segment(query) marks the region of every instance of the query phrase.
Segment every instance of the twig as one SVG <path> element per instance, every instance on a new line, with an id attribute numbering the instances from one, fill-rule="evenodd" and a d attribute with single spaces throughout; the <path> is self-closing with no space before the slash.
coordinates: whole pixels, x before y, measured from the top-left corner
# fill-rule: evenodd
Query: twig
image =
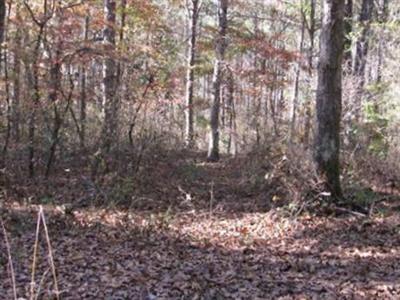
<path id="1" fill-rule="evenodd" d="M 11 279 L 13 291 L 13 295 L 15 300 L 17 300 L 17 293 L 15 275 L 14 268 L 11 253 L 11 249 L 7 235 L 7 234 L 4 223 L 2 218 L 0 216 L 0 220 L 6 246 L 7 253 L 8 257 L 8 261 Z"/>
<path id="2" fill-rule="evenodd" d="M 293 220 L 297 218 L 307 207 L 310 204 L 316 201 L 321 195 L 321 193 L 319 193 L 319 194 L 315 196 L 309 200 L 307 201 L 303 201 L 300 207 L 293 215 Z"/>
<path id="3" fill-rule="evenodd" d="M 374 210 L 376 202 L 376 200 L 373 200 L 371 204 L 368 212 L 368 216 L 370 219 L 373 215 Z"/>
<path id="4" fill-rule="evenodd" d="M 364 217 L 368 217 L 368 215 L 348 209 L 336 206 L 333 208 L 338 212 L 346 213 L 356 216 L 366 218 Z"/>

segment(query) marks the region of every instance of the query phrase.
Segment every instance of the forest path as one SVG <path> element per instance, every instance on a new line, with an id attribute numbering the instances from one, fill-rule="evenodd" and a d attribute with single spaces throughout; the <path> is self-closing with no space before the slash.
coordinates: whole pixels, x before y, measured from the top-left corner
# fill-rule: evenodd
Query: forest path
<path id="1" fill-rule="evenodd" d="M 202 154 L 195 154 L 191 157 L 180 156 L 158 160 L 150 177 L 141 177 L 142 183 L 153 183 L 149 186 L 142 186 L 143 197 L 134 196 L 132 207 L 117 204 L 105 206 L 83 206 L 67 212 L 60 204 L 43 204 L 51 241 L 62 299 L 317 299 L 400 299 L 400 217 L 397 211 L 381 211 L 377 208 L 372 218 L 346 216 L 339 218 L 306 214 L 296 217 L 289 217 L 276 209 L 262 209 L 262 184 L 252 181 L 262 173 L 249 177 L 255 169 L 243 168 L 245 161 L 238 158 L 235 163 L 226 158 L 215 164 L 205 162 Z M 2 214 L 10 241 L 19 296 L 28 298 L 38 206 L 22 202 L 7 202 Z M 54 287 L 48 270 L 47 247 L 43 230 L 41 230 L 36 282 L 42 279 L 40 300 L 52 298 Z M 0 240 L 0 299 L 12 299 L 4 238 Z M 68 196 L 66 188 L 61 192 Z"/>
<path id="2" fill-rule="evenodd" d="M 185 211 L 194 209 L 207 211 L 211 208 L 216 211 L 227 213 L 265 212 L 270 209 L 271 192 L 267 189 L 264 177 L 265 171 L 259 168 L 248 168 L 248 158 L 241 157 L 233 158 L 226 156 L 222 156 L 219 162 L 211 163 L 206 161 L 206 154 L 202 152 L 178 152 L 155 158 L 152 164 L 146 164 L 146 168 L 139 174 L 134 176 L 135 183 L 133 189 L 135 196 L 134 202 L 128 203 L 130 208 L 143 211 L 150 210 L 164 211 L 172 208 L 181 211 Z"/>

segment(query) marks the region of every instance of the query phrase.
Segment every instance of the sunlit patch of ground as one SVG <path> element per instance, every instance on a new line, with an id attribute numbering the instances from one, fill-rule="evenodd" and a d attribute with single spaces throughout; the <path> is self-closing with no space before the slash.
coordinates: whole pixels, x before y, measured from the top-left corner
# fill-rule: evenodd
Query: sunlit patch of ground
<path id="1" fill-rule="evenodd" d="M 395 215 L 370 219 L 318 217 L 305 215 L 295 219 L 287 218 L 273 211 L 266 213 L 221 214 L 217 212 L 199 211 L 148 213 L 131 211 L 88 208 L 66 213 L 63 208 L 49 205 L 44 208 L 50 233 L 62 299 L 313 299 L 398 299 L 400 295 L 400 250 L 399 217 Z M 29 297 L 30 271 L 35 232 L 37 206 L 14 205 L 8 207 L 4 217 L 11 244 L 19 296 Z M 47 250 L 42 233 L 38 271 L 36 279 L 38 284 L 43 274 L 48 274 L 42 279 L 40 299 L 48 299 L 54 290 L 51 275 L 48 271 Z M 12 299 L 3 239 L 1 245 L 0 291 L 0 299 Z"/>
<path id="2" fill-rule="evenodd" d="M 229 162 L 227 157 L 217 164 L 204 163 L 204 154 L 176 154 L 151 160 L 141 174 L 131 174 L 123 169 L 119 174 L 107 174 L 94 183 L 86 170 L 78 164 L 70 170 L 49 179 L 39 178 L 29 182 L 16 174 L 12 179 L 2 214 L 9 238 L 16 276 L 18 296 L 29 299 L 33 250 L 39 204 L 43 207 L 50 236 L 61 295 L 62 299 L 319 299 L 400 299 L 400 218 L 396 196 L 372 198 L 375 203 L 371 218 L 346 213 L 340 218 L 310 215 L 305 208 L 300 215 L 290 208 L 291 203 L 282 191 L 284 182 L 294 189 L 291 181 L 295 175 L 277 167 L 282 159 L 278 156 L 276 163 L 264 158 L 270 165 L 239 158 Z M 38 299 L 53 299 L 55 289 L 48 260 L 48 250 L 42 226 L 35 284 L 35 290 L 40 290 Z M 0 233 L 0 299 L 12 299 L 12 289 L 7 264 L 8 260 L 3 235 Z M 275 171 L 276 181 L 266 182 L 265 175 Z"/>

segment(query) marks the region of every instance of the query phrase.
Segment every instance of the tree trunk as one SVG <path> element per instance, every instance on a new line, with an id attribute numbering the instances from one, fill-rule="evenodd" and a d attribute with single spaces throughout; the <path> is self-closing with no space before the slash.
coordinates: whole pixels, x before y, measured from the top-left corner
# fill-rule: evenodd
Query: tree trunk
<path id="1" fill-rule="evenodd" d="M 231 154 L 231 155 L 235 156 L 237 151 L 236 136 L 237 136 L 236 127 L 236 118 L 234 98 L 234 94 L 235 90 L 234 86 L 235 84 L 233 75 L 232 71 L 230 71 L 228 76 L 227 89 L 227 95 L 228 123 L 229 133 L 227 147 L 227 153 Z"/>
<path id="2" fill-rule="evenodd" d="M 4 63 L 4 73 L 6 73 L 5 68 L 6 68 L 5 61 L 4 62 L 6 53 L 4 53 L 2 48 L 4 40 L 5 33 L 6 5 L 6 1 L 4 0 L 0 0 L 0 46 L 1 44 L 0 53 L 0 67 L 1 69 L 1 64 Z M 6 149 L 7 149 L 9 137 L 9 114 L 10 112 L 9 99 L 6 99 L 7 107 L 6 105 L 7 111 L 7 117 L 8 122 L 6 134 L 5 138 L 5 142 L 3 146 L 3 154 L 4 154 Z M 3 168 L 5 163 L 5 159 L 4 155 L 3 155 L 0 162 L 0 167 Z M 3 114 L 2 110 L 1 112 L 0 110 L 0 114 Z"/>
<path id="3" fill-rule="evenodd" d="M 378 60 L 376 74 L 376 83 L 379 84 L 382 82 L 382 67 L 384 63 L 384 53 L 385 43 L 383 31 L 385 30 L 387 21 L 388 21 L 389 11 L 389 0 L 383 0 L 381 6 L 381 15 L 379 19 L 379 23 L 381 24 L 382 28 L 381 27 L 382 33 L 379 39 L 378 50 Z"/>
<path id="4" fill-rule="evenodd" d="M 20 26 L 17 26 L 14 40 L 15 44 L 13 54 L 14 54 L 13 67 L 13 95 L 11 111 L 12 117 L 12 135 L 15 141 L 19 143 L 20 137 L 20 95 L 21 89 L 20 91 L 21 58 L 22 36 L 22 32 Z M 22 24 L 20 12 L 20 7 L 17 3 L 16 12 L 16 19 L 18 24 Z"/>
<path id="5" fill-rule="evenodd" d="M 4 0 L 0 0 L 0 42 L 1 44 L 4 42 L 5 30 L 6 9 L 6 1 Z"/>
<path id="6" fill-rule="evenodd" d="M 3 62 L 4 70 L 5 94 L 5 98 L 7 114 L 6 113 L 7 118 L 7 122 L 5 140 L 3 147 L 2 160 L 3 167 L 6 160 L 6 156 L 11 135 L 12 127 L 12 114 L 10 92 L 9 68 L 8 55 L 9 51 L 8 50 L 9 45 L 8 44 L 7 29 L 5 24 L 3 24 L 3 29 L 2 43 L 3 41 L 1 52 Z M 11 7 L 12 3 L 8 3 L 8 16 L 7 23 L 4 19 L 4 23 L 10 24 L 9 20 L 10 16 Z"/>
<path id="7" fill-rule="evenodd" d="M 79 112 L 80 126 L 80 143 L 81 149 L 85 149 L 86 135 L 86 115 L 87 99 L 86 86 L 87 76 L 86 72 L 85 67 L 81 67 L 80 74 L 80 108 Z M 83 39 L 85 42 L 88 40 L 89 26 L 90 18 L 88 14 L 85 18 L 84 26 L 83 31 Z"/>
<path id="8" fill-rule="evenodd" d="M 28 79 L 29 90 L 32 96 L 32 105 L 28 123 L 28 140 L 29 138 L 28 147 L 28 163 L 29 177 L 33 178 L 35 174 L 35 146 L 36 124 L 36 113 L 40 103 L 41 93 L 40 94 L 39 77 L 40 73 L 39 71 L 39 67 L 40 49 L 44 33 L 45 23 L 44 23 L 39 26 L 39 32 L 36 41 L 34 51 L 32 65 L 26 64 L 26 71 Z"/>
<path id="9" fill-rule="evenodd" d="M 345 19 L 344 28 L 345 34 L 344 51 L 344 60 L 346 68 L 351 70 L 352 61 L 351 52 L 352 40 L 351 35 L 353 28 L 353 0 L 347 0 L 345 6 Z"/>
<path id="10" fill-rule="evenodd" d="M 119 40 L 118 40 L 120 47 L 121 48 L 124 41 L 124 30 L 126 23 L 126 12 L 127 0 L 121 0 L 120 5 L 121 16 L 120 21 L 119 36 Z M 118 62 L 117 67 L 117 86 L 120 86 L 122 79 L 123 71 L 123 67 L 122 62 Z"/>
<path id="11" fill-rule="evenodd" d="M 213 87 L 213 97 L 211 110 L 210 123 L 210 132 L 208 156 L 208 161 L 214 162 L 219 160 L 219 123 L 220 101 L 220 94 L 223 70 L 224 65 L 225 53 L 227 45 L 227 41 L 226 37 L 228 21 L 227 22 L 228 0 L 218 0 L 218 18 L 219 24 L 218 35 L 216 45 L 216 59 L 214 64 Z"/>
<path id="12" fill-rule="evenodd" d="M 59 39 L 56 44 L 56 49 L 55 50 L 54 57 L 50 56 L 51 61 L 51 65 L 49 75 L 49 98 L 48 96 L 49 105 L 53 107 L 54 116 L 53 119 L 53 126 L 51 136 L 51 143 L 48 157 L 46 165 L 45 177 L 47 178 L 50 174 L 51 169 L 55 156 L 59 140 L 59 133 L 61 129 L 62 123 L 62 117 L 60 114 L 58 105 L 59 95 L 61 91 L 62 70 L 61 57 L 63 45 L 62 39 Z M 57 23 L 59 19 L 59 12 L 57 12 Z"/>
<path id="13" fill-rule="evenodd" d="M 104 48 L 107 53 L 103 63 L 103 81 L 102 86 L 103 100 L 103 111 L 104 115 L 103 124 L 101 135 L 101 143 L 99 151 L 99 155 L 96 155 L 92 169 L 92 177 L 95 178 L 101 161 L 105 162 L 105 172 L 110 168 L 105 158 L 110 154 L 111 150 L 117 143 L 118 110 L 119 106 L 117 93 L 118 81 L 118 64 L 115 59 L 114 56 L 116 48 L 116 0 L 104 0 L 104 23 L 103 38 Z"/>
<path id="14" fill-rule="evenodd" d="M 185 111 L 185 143 L 188 148 L 192 148 L 194 145 L 194 110 L 193 106 L 194 86 L 194 73 L 196 52 L 197 26 L 200 7 L 200 0 L 191 0 L 191 7 L 187 8 L 190 19 L 190 35 L 189 44 L 187 65 L 186 86 L 186 91 L 185 100 L 186 104 Z"/>
<path id="15" fill-rule="evenodd" d="M 296 126 L 297 110 L 299 94 L 299 88 L 300 78 L 301 66 L 299 61 L 296 67 L 295 80 L 294 84 L 293 97 L 291 111 L 291 116 L 289 132 L 289 143 L 293 142 L 294 135 L 297 133 L 295 132 Z M 305 23 L 305 19 L 303 16 L 302 21 L 301 32 L 299 44 L 299 53 L 302 54 L 303 52 L 304 43 Z M 303 7 L 302 5 L 301 9 L 303 15 Z"/>
<path id="16" fill-rule="evenodd" d="M 373 7 L 374 5 L 372 0 L 363 0 L 359 17 L 359 23 L 361 27 L 361 32 L 355 46 L 355 52 L 353 62 L 353 75 L 357 78 L 357 82 L 355 100 L 355 118 L 358 123 L 361 117 L 362 111 L 362 100 L 364 89 L 365 81 L 366 59 L 368 54 L 369 46 L 369 37 L 370 27 L 372 16 Z"/>
<path id="17" fill-rule="evenodd" d="M 113 52 L 115 51 L 116 39 L 116 32 L 115 28 L 116 24 L 116 4 L 115 0 L 104 0 L 105 23 L 104 34 L 104 38 L 105 50 L 108 51 L 107 56 L 104 61 L 103 70 L 103 97 L 104 119 L 102 135 L 102 154 L 107 155 L 111 149 L 111 147 L 115 144 L 117 140 L 116 136 L 117 132 L 118 118 L 118 98 L 116 97 L 117 87 L 117 64 L 113 56 Z"/>
<path id="18" fill-rule="evenodd" d="M 308 28 L 308 32 L 310 43 L 308 51 L 308 59 L 309 81 L 311 85 L 312 80 L 313 70 L 314 66 L 313 61 L 315 42 L 316 23 L 315 18 L 316 4 L 316 0 L 310 0 L 310 19 Z M 303 141 L 306 148 L 308 148 L 310 141 L 310 135 L 312 123 L 312 116 L 311 101 L 307 101 L 305 105 L 305 116 L 304 133 L 304 137 Z"/>
<path id="19" fill-rule="evenodd" d="M 324 13 L 320 41 L 320 54 L 318 72 L 317 103 L 317 129 L 315 141 L 315 159 L 318 173 L 327 191 L 331 193 L 332 199 L 338 199 L 342 197 L 340 181 L 340 164 L 339 160 L 340 142 L 340 124 L 342 103 L 342 60 L 344 44 L 344 0 L 324 0 Z"/>

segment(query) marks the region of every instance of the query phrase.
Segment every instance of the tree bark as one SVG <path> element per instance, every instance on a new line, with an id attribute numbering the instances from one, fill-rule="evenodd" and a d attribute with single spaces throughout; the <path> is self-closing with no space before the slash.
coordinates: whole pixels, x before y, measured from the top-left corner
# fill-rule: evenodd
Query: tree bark
<path id="1" fill-rule="evenodd" d="M 46 165 L 45 177 L 47 178 L 50 174 L 51 168 L 55 159 L 56 152 L 59 140 L 59 133 L 61 129 L 62 125 L 63 118 L 60 113 L 58 104 L 59 96 L 61 92 L 62 69 L 61 56 L 63 47 L 63 43 L 62 38 L 58 37 L 55 44 L 55 49 L 54 53 L 49 52 L 49 56 L 51 63 L 49 74 L 49 93 L 48 100 L 49 104 L 53 109 L 54 116 L 53 117 L 53 126 L 51 136 L 51 145 L 50 145 L 48 157 Z M 57 7 L 56 17 L 56 21 L 57 25 L 59 25 L 61 14 L 62 12 Z"/>
<path id="2" fill-rule="evenodd" d="M 116 147 L 117 141 L 118 112 L 119 106 L 117 93 L 118 81 L 118 64 L 114 58 L 116 47 L 116 0 L 104 0 L 104 22 L 103 37 L 104 49 L 106 53 L 106 57 L 103 63 L 103 77 L 102 88 L 103 98 L 102 100 L 104 117 L 101 135 L 101 142 L 99 151 L 99 155 L 96 155 L 92 169 L 92 177 L 95 178 L 97 174 L 100 162 L 104 161 L 106 172 L 110 167 L 105 159 L 110 154 L 112 147 Z"/>
<path id="3" fill-rule="evenodd" d="M 115 144 L 117 140 L 116 136 L 117 132 L 118 118 L 118 99 L 116 96 L 118 79 L 117 78 L 117 64 L 113 56 L 116 44 L 116 4 L 115 0 L 104 0 L 105 25 L 104 30 L 104 35 L 103 39 L 105 46 L 105 50 L 108 51 L 107 56 L 104 61 L 103 70 L 103 97 L 104 119 L 102 135 L 103 150 L 103 154 L 108 154 L 111 148 Z"/>
<path id="4" fill-rule="evenodd" d="M 310 0 L 310 18 L 308 26 L 308 32 L 310 43 L 308 51 L 308 61 L 309 81 L 311 85 L 314 66 L 313 60 L 315 44 L 316 21 L 315 18 L 316 4 L 316 0 Z M 310 143 L 310 135 L 312 123 L 312 113 L 311 102 L 307 101 L 305 105 L 305 117 L 304 132 L 304 136 L 303 141 L 306 148 L 308 148 Z"/>
<path id="5" fill-rule="evenodd" d="M 236 122 L 235 101 L 234 97 L 235 89 L 235 83 L 232 71 L 230 71 L 228 75 L 227 82 L 227 92 L 228 118 L 229 137 L 228 135 L 227 152 L 232 155 L 236 157 L 237 150 L 237 146 L 236 139 L 237 135 L 236 126 Z"/>
<path id="6" fill-rule="evenodd" d="M 49 14 L 49 3 L 45 0 L 43 10 L 43 18 L 37 18 L 34 13 L 28 2 L 23 2 L 32 20 L 38 28 L 38 31 L 34 45 L 32 59 L 29 61 L 29 54 L 25 55 L 25 72 L 27 77 L 28 89 L 31 94 L 32 104 L 31 110 L 28 122 L 28 167 L 29 177 L 33 178 L 35 174 L 35 153 L 36 123 L 36 116 L 37 110 L 40 104 L 41 97 L 40 84 L 40 68 L 41 46 L 44 39 L 47 24 L 54 14 Z M 28 31 L 26 34 L 26 39 L 28 36 Z"/>
<path id="7" fill-rule="evenodd" d="M 4 0 L 0 0 L 0 70 L 1 68 L 1 64 L 3 64 L 4 70 L 5 75 L 6 73 L 6 66 L 5 59 L 6 54 L 3 48 L 3 44 L 5 35 L 5 31 L 6 11 L 6 1 Z M 7 121 L 8 121 L 5 139 L 5 142 L 2 148 L 3 148 L 3 155 L 8 146 L 9 136 L 9 112 L 10 114 L 9 98 L 6 97 L 6 101 L 7 105 L 6 107 L 7 113 Z M 0 167 L 3 168 L 5 163 L 5 159 L 4 154 L 0 159 Z M 0 115 L 4 112 L 0 111 Z M 6 85 L 8 84 L 6 81 Z M 4 58 L 3 56 L 4 53 Z"/>
<path id="8" fill-rule="evenodd" d="M 324 0 L 324 13 L 320 41 L 320 52 L 318 72 L 317 103 L 317 129 L 315 141 L 315 158 L 318 175 L 326 190 L 331 193 L 332 199 L 338 199 L 342 197 L 340 181 L 340 163 L 339 159 L 340 143 L 340 126 L 342 103 L 342 61 L 344 45 L 344 0 Z"/>
<path id="9" fill-rule="evenodd" d="M 208 161 L 215 162 L 219 160 L 219 124 L 220 102 L 220 94 L 222 79 L 224 65 L 225 53 L 227 45 L 227 36 L 226 38 L 228 22 L 227 20 L 228 0 L 218 0 L 218 35 L 216 43 L 216 59 L 214 64 L 213 85 L 213 97 L 211 109 L 210 122 L 210 135 L 209 140 Z"/>
<path id="10" fill-rule="evenodd" d="M 346 67 L 351 71 L 352 61 L 351 52 L 352 40 L 351 36 L 353 29 L 353 0 L 347 0 L 345 6 L 345 19 L 344 28 L 345 34 L 344 51 L 344 62 L 346 63 Z"/>
<path id="11" fill-rule="evenodd" d="M 39 81 L 39 74 L 40 76 L 39 67 L 40 49 L 44 33 L 46 23 L 39 24 L 39 31 L 35 45 L 33 56 L 33 60 L 31 64 L 32 65 L 26 64 L 26 74 L 27 72 L 29 90 L 32 94 L 32 105 L 28 123 L 28 140 L 29 138 L 28 147 L 28 163 L 29 177 L 33 178 L 35 174 L 35 147 L 36 125 L 36 113 L 39 106 L 41 97 Z"/>
<path id="12" fill-rule="evenodd" d="M 6 9 L 6 1 L 4 0 L 0 0 L 0 42 L 1 44 L 4 42 L 5 30 Z"/>
<path id="13" fill-rule="evenodd" d="M 359 37 L 357 40 L 355 48 L 355 54 L 354 59 L 353 72 L 356 76 L 360 76 L 365 74 L 366 57 L 368 53 L 369 47 L 368 34 L 370 29 L 370 25 L 372 17 L 372 13 L 374 4 L 372 0 L 363 0 L 362 2 L 361 11 L 359 17 L 359 21 L 361 28 L 361 32 Z"/>
<path id="14" fill-rule="evenodd" d="M 16 31 L 14 42 L 15 42 L 15 46 L 13 50 L 14 57 L 13 64 L 13 88 L 12 86 L 13 94 L 11 111 L 12 117 L 12 135 L 15 141 L 19 143 L 20 137 L 20 95 L 21 89 L 20 91 L 21 58 L 22 36 L 22 31 L 19 25 L 23 23 L 22 22 L 20 11 L 20 6 L 21 5 L 17 4 L 16 9 L 16 18 L 18 25 Z"/>
<path id="15" fill-rule="evenodd" d="M 187 148 L 193 148 L 194 144 L 194 109 L 193 105 L 194 87 L 194 74 L 196 51 L 197 30 L 197 26 L 200 7 L 200 0 L 191 0 L 191 5 L 187 8 L 190 19 L 190 34 L 188 54 L 187 65 L 186 86 L 185 105 L 186 103 L 185 112 L 185 142 Z"/>
<path id="16" fill-rule="evenodd" d="M 380 39 L 379 37 L 378 52 L 378 60 L 376 74 L 376 83 L 379 84 L 382 82 L 382 67 L 384 63 L 384 51 L 385 45 L 384 34 L 381 34 Z M 380 23 L 382 28 L 380 29 L 383 31 L 385 30 L 389 15 L 389 0 L 383 0 L 381 4 L 381 10 L 380 14 L 379 23 Z"/>
<path id="17" fill-rule="evenodd" d="M 293 90 L 293 97 L 291 111 L 291 116 L 289 132 L 289 143 L 293 142 L 294 135 L 296 134 L 296 124 L 297 112 L 299 93 L 299 86 L 300 80 L 301 66 L 299 61 L 296 66 L 295 78 Z M 305 23 L 305 19 L 303 16 L 302 18 L 301 33 L 300 37 L 299 46 L 299 53 L 301 54 L 303 53 L 304 43 Z M 303 1 L 301 6 L 302 14 L 304 14 Z"/>
<path id="18" fill-rule="evenodd" d="M 355 47 L 355 51 L 353 61 L 353 75 L 357 78 L 357 82 L 355 100 L 355 118 L 358 123 L 361 117 L 362 111 L 362 99 L 364 90 L 365 80 L 365 73 L 367 60 L 366 59 L 368 54 L 369 48 L 369 36 L 370 28 L 372 17 L 372 13 L 374 5 L 373 0 L 363 0 L 359 17 L 359 23 L 361 27 L 361 32 L 359 37 L 356 42 Z"/>
<path id="19" fill-rule="evenodd" d="M 12 106 L 10 94 L 9 66 L 8 53 L 9 53 L 8 48 L 8 44 L 7 29 L 5 24 L 3 24 L 3 40 L 1 52 L 3 62 L 4 70 L 5 94 L 5 98 L 7 114 L 7 124 L 6 128 L 5 141 L 3 146 L 2 157 L 2 164 L 5 164 L 6 159 L 6 155 L 8 151 L 8 148 L 10 140 L 12 128 L 12 110 L 11 106 Z M 9 22 L 11 7 L 12 3 L 8 3 L 8 14 L 7 25 L 11 22 Z"/>
<path id="20" fill-rule="evenodd" d="M 87 104 L 87 94 L 86 89 L 87 75 L 85 67 L 81 67 L 80 74 L 80 100 L 79 115 L 80 131 L 79 133 L 81 150 L 85 148 L 86 138 L 86 131 L 87 123 L 86 125 L 87 120 L 86 116 L 87 114 L 86 110 Z M 86 43 L 88 39 L 89 29 L 90 17 L 88 14 L 85 18 L 83 29 L 83 39 Z"/>

